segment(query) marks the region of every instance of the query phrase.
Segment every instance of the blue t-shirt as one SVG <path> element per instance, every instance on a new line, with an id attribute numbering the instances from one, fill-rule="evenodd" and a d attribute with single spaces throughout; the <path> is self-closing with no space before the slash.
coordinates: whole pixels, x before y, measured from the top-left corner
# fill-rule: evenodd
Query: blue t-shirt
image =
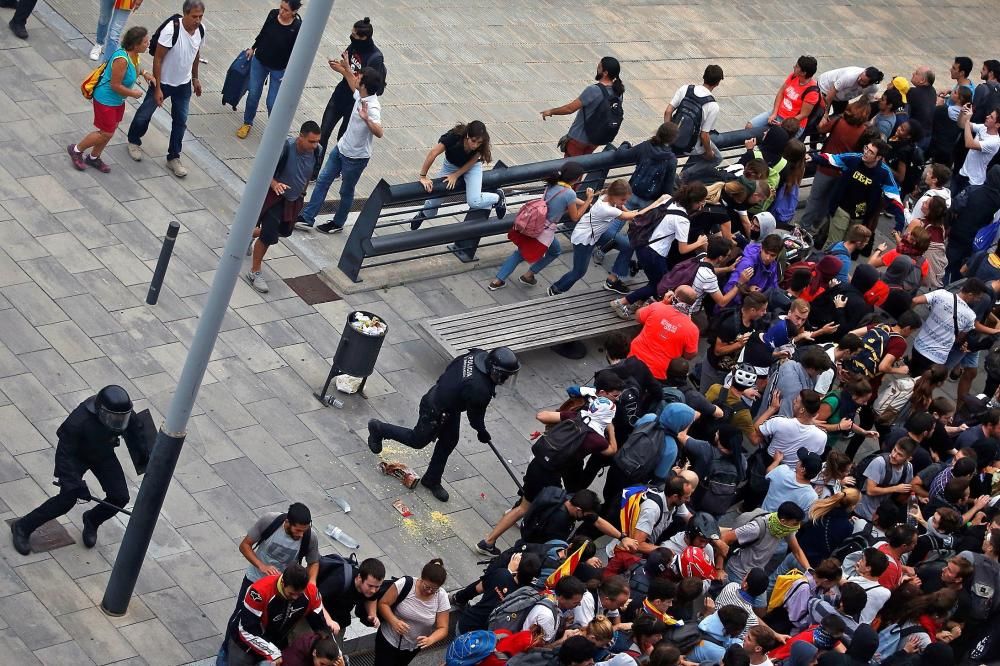
<path id="1" fill-rule="evenodd" d="M 547 218 L 549 221 L 557 224 L 566 212 L 568 207 L 577 197 L 576 192 L 570 188 L 560 185 L 547 187 L 543 195 L 547 202 Z M 553 188 L 559 189 L 559 193 L 552 193 Z"/>
<path id="2" fill-rule="evenodd" d="M 121 83 L 125 88 L 132 88 L 138 76 L 135 64 L 124 49 L 117 49 L 108 62 L 97 85 L 94 89 L 93 100 L 105 106 L 115 107 L 123 105 L 125 101 L 124 97 L 113 90 L 111 86 L 112 65 L 117 58 L 124 58 L 127 64 L 126 70 Z"/>
<path id="3" fill-rule="evenodd" d="M 845 283 L 849 282 L 849 270 L 851 266 L 851 256 L 843 241 L 839 241 L 828 248 L 828 254 L 836 257 L 842 261 L 841 268 L 836 277 L 841 283 Z"/>

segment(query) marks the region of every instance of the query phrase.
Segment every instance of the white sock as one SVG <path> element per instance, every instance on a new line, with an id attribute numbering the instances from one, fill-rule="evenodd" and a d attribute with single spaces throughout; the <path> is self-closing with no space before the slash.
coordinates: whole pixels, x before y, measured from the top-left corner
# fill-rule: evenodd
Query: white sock
<path id="1" fill-rule="evenodd" d="M 78 149 L 78 144 L 74 144 L 73 149 L 74 152 L 79 152 L 77 153 L 83 152 Z"/>

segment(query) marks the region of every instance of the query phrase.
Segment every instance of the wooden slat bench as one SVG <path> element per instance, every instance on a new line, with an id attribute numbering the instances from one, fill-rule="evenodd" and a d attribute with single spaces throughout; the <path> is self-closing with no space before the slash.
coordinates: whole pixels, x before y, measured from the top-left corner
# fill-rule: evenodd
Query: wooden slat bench
<path id="1" fill-rule="evenodd" d="M 460 314 L 428 319 L 422 322 L 422 326 L 447 355 L 454 357 L 464 353 L 472 347 L 490 349 L 499 346 L 506 346 L 516 352 L 532 350 L 597 336 L 613 331 L 637 326 L 634 320 L 621 320 L 610 308 L 609 303 L 617 295 L 598 287 L 582 293 L 578 284 L 575 290 L 556 296 L 546 296 L 511 304 L 487 307 Z"/>

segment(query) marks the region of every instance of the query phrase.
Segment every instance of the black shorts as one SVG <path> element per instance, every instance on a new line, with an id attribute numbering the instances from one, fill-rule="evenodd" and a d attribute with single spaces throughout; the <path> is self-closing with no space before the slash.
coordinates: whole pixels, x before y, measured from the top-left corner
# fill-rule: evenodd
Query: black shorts
<path id="1" fill-rule="evenodd" d="M 271 246 L 278 243 L 279 238 L 290 236 L 295 225 L 282 222 L 282 215 L 284 208 L 284 199 L 281 198 L 272 206 L 262 213 L 257 225 L 261 228 L 260 241 L 267 246 Z"/>
<path id="2" fill-rule="evenodd" d="M 543 488 L 549 486 L 557 485 L 561 486 L 561 474 L 546 467 L 536 458 L 529 463 L 524 476 L 522 489 L 519 494 L 531 503 L 534 499 Z"/>

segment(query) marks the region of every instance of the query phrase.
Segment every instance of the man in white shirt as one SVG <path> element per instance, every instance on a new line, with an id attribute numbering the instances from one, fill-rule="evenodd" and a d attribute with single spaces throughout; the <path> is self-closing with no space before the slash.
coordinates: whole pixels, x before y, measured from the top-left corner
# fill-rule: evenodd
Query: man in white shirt
<path id="1" fill-rule="evenodd" d="M 681 181 L 699 180 L 705 173 L 713 172 L 722 161 L 722 156 L 717 146 L 712 142 L 710 133 L 716 128 L 720 110 L 719 104 L 713 99 L 702 104 L 702 119 L 699 140 L 690 153 L 681 171 Z M 714 90 L 724 78 L 722 67 L 714 64 L 706 67 L 703 76 L 703 84 L 694 86 L 693 93 L 696 98 L 711 97 Z M 687 92 L 689 86 L 684 85 L 677 90 L 664 112 L 664 122 L 670 122 L 675 110 L 679 107 Z"/>
<path id="2" fill-rule="evenodd" d="M 793 417 L 774 416 L 778 413 L 783 398 L 779 391 L 775 390 L 770 405 L 761 414 L 756 421 L 754 434 L 750 439 L 757 446 L 767 443 L 768 453 L 773 456 L 780 451 L 783 456 L 783 463 L 793 469 L 797 466 L 799 458 L 798 453 L 801 448 L 821 456 L 825 450 L 827 438 L 826 433 L 813 423 L 819 410 L 821 397 L 817 392 L 811 389 L 803 389 L 793 400 Z"/>
<path id="3" fill-rule="evenodd" d="M 961 291 L 957 294 L 944 289 L 937 290 L 916 296 L 912 301 L 913 307 L 925 303 L 930 307 L 928 315 L 913 341 L 913 347 L 909 366 L 911 376 L 917 378 L 933 364 L 945 364 L 952 349 L 961 336 L 974 328 L 977 316 L 969 305 L 986 292 L 986 285 L 978 278 L 969 278 L 962 286 Z"/>
<path id="4" fill-rule="evenodd" d="M 867 596 L 867 602 L 860 615 L 860 623 L 870 624 L 874 619 L 891 594 L 890 590 L 881 585 L 878 580 L 889 566 L 889 557 L 876 548 L 872 547 L 864 549 L 862 555 L 857 564 L 855 575 L 847 578 L 845 582 L 855 583 L 863 589 Z"/>
<path id="5" fill-rule="evenodd" d="M 531 608 L 525 616 L 522 630 L 530 630 L 534 627 L 538 627 L 546 644 L 553 642 L 567 619 L 573 617 L 573 612 L 580 604 L 587 591 L 586 585 L 580 580 L 572 576 L 566 576 L 559 579 L 553 589 L 554 596 L 554 604 L 552 597 L 545 597 Z"/>
<path id="6" fill-rule="evenodd" d="M 201 49 L 204 43 L 204 29 L 202 22 L 205 9 L 203 0 L 184 0 L 182 18 L 169 21 L 163 26 L 158 38 L 153 63 L 153 75 L 155 83 L 151 84 L 128 129 L 128 154 L 134 161 L 142 161 L 141 143 L 154 112 L 167 99 L 171 99 L 171 116 L 172 122 L 167 155 L 167 167 L 177 178 L 184 178 L 188 173 L 180 159 L 183 136 L 185 132 L 192 89 L 196 96 L 201 96 L 202 88 L 198 76 Z"/>
<path id="7" fill-rule="evenodd" d="M 859 96 L 863 96 L 873 103 L 881 96 L 878 87 L 884 77 L 883 73 L 874 66 L 870 66 L 866 68 L 851 66 L 822 72 L 817 78 L 817 82 L 828 109 L 832 109 L 832 113 L 836 115 L 842 113 L 850 101 Z"/>
<path id="8" fill-rule="evenodd" d="M 962 109 L 958 117 L 958 124 L 964 130 L 964 145 L 968 150 L 965 160 L 958 174 L 953 176 L 951 185 L 953 197 L 969 185 L 981 185 L 985 182 L 987 169 L 992 159 L 1000 149 L 1000 135 L 997 130 L 1000 125 L 1000 110 L 995 109 L 988 114 L 981 125 L 970 122 L 973 111 L 971 104 L 966 104 Z"/>
<path id="9" fill-rule="evenodd" d="M 345 132 L 327 158 L 320 173 L 308 204 L 304 208 L 294 226 L 299 229 L 311 230 L 332 183 L 339 175 L 342 179 L 340 190 L 340 199 L 336 213 L 330 222 L 316 226 L 316 230 L 329 234 L 341 232 L 352 207 L 355 188 L 370 159 L 372 152 L 373 138 L 382 138 L 381 107 L 376 92 L 381 89 L 382 75 L 374 68 L 366 67 L 359 73 L 354 73 L 344 55 L 340 62 L 331 62 L 330 66 L 344 77 L 354 94 L 355 103 Z"/>
<path id="10" fill-rule="evenodd" d="M 589 592 L 584 595 L 580 603 L 574 610 L 574 626 L 581 628 L 585 627 L 598 615 L 607 617 L 615 627 L 620 623 L 620 610 L 630 601 L 630 592 L 628 583 L 622 576 L 614 575 L 602 580 L 596 592 Z"/>

